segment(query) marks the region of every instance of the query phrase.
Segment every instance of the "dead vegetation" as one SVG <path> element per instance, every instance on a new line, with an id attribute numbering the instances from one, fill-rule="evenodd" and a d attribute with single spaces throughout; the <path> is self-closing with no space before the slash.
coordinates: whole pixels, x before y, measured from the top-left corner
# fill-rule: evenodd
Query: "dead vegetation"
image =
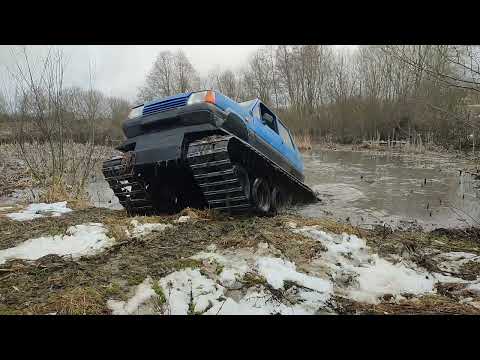
<path id="1" fill-rule="evenodd" d="M 9 119 L 11 126 L 11 144 L 1 146 L 2 157 L 7 159 L 0 159 L 0 170 L 5 170 L 0 179 L 3 184 L 0 188 L 0 196 L 22 187 L 24 179 L 28 180 L 27 186 L 34 186 L 43 190 L 39 200 L 48 201 L 70 200 L 79 208 L 85 207 L 88 201 L 85 188 L 92 176 L 98 173 L 101 162 L 114 152 L 112 148 L 98 145 L 97 133 L 102 117 L 102 97 L 93 88 L 93 75 L 90 69 L 90 88 L 85 91 L 69 90 L 64 88 L 64 79 L 67 60 L 62 51 L 50 49 L 45 57 L 33 57 L 25 46 L 12 53 L 15 65 L 8 71 L 15 88 L 8 100 L 10 110 Z M 80 140 L 78 128 L 80 125 L 84 137 Z"/>
<path id="2" fill-rule="evenodd" d="M 312 146 L 313 142 L 311 134 L 307 132 L 301 132 L 303 133 L 294 134 L 294 141 L 299 150 L 303 152 L 312 150 Z"/>
<path id="3" fill-rule="evenodd" d="M 31 187 L 33 184 L 33 180 L 26 166 L 18 158 L 15 152 L 14 146 L 10 144 L 0 144 L 0 196 L 8 195 L 15 190 L 19 190 Z"/>
<path id="4" fill-rule="evenodd" d="M 99 255 L 72 260 L 55 256 L 48 256 L 32 262 L 17 260 L 0 265 L 0 293 L 2 297 L 0 312 L 5 313 L 96 313 L 100 314 L 107 313 L 106 301 L 113 292 L 127 292 L 128 287 L 139 284 L 148 276 L 159 278 L 173 271 L 188 267 L 195 268 L 201 267 L 201 262 L 189 258 L 213 243 L 220 247 L 250 247 L 262 242 L 268 242 L 294 261 L 300 262 L 304 259 L 313 257 L 317 252 L 322 251 L 317 242 L 300 235 L 289 232 L 282 225 L 286 219 L 282 218 L 257 218 L 241 217 L 233 219 L 205 211 L 184 210 L 183 214 L 188 214 L 191 218 L 188 222 L 179 224 L 175 223 L 180 214 L 173 216 L 159 216 L 136 219 L 142 221 L 174 224 L 175 228 L 153 233 L 141 238 L 128 238 L 122 233 L 129 228 L 132 218 L 127 217 L 123 211 L 113 211 L 92 208 L 73 212 L 57 218 L 41 218 L 26 222 L 18 223 L 0 215 L 0 249 L 14 246 L 25 240 L 45 235 L 63 234 L 69 226 L 87 222 L 103 222 L 116 239 L 116 244 Z M 78 302 L 72 300 L 76 293 Z"/>
<path id="5" fill-rule="evenodd" d="M 480 315 L 480 309 L 468 304 L 462 304 L 455 300 L 446 296 L 434 294 L 393 302 L 384 301 L 375 305 L 356 302 L 352 300 L 344 298 L 336 297 L 336 310 L 341 314 L 383 315 L 434 315 L 445 314 L 456 315 L 460 314 L 465 315 Z"/>
<path id="6" fill-rule="evenodd" d="M 55 218 L 41 218 L 26 222 L 17 222 L 0 215 L 0 249 L 14 246 L 25 240 L 45 235 L 63 234 L 69 226 L 87 222 L 102 222 L 109 230 L 109 235 L 115 237 L 116 243 L 101 254 L 74 260 L 53 255 L 46 256 L 36 261 L 10 261 L 0 266 L 0 314 L 106 314 L 110 313 L 105 302 L 111 298 L 123 300 L 131 286 L 138 285 L 148 276 L 158 279 L 174 271 L 189 267 L 202 269 L 204 264 L 189 257 L 205 249 L 210 244 L 229 249 L 255 247 L 261 242 L 269 244 L 299 267 L 325 250 L 320 243 L 302 235 L 291 232 L 286 224 L 293 221 L 299 226 L 317 226 L 326 231 L 356 234 L 367 240 L 373 250 L 385 255 L 400 254 L 408 249 L 411 259 L 420 263 L 432 249 L 440 251 L 466 251 L 480 254 L 478 240 L 470 237 L 473 230 L 462 233 L 454 233 L 451 238 L 445 233 L 434 233 L 396 232 L 384 234 L 381 230 L 364 230 L 323 219 L 310 219 L 288 214 L 271 218 L 261 217 L 231 217 L 210 212 L 187 209 L 180 214 L 168 216 L 136 217 L 139 222 L 172 224 L 174 228 L 168 228 L 161 232 L 155 232 L 140 238 L 126 236 L 125 229 L 131 229 L 131 219 L 122 211 L 91 208 L 65 214 Z M 457 287 L 445 287 L 437 289 L 436 295 L 408 299 L 393 303 L 385 299 L 380 305 L 371 305 L 336 299 L 336 310 L 341 313 L 403 314 L 456 313 L 475 314 L 479 312 L 474 306 L 459 303 L 459 294 L 474 296 Z M 248 273 L 243 280 L 248 286 L 262 284 L 265 280 Z M 467 278 L 479 270 L 477 265 L 466 263 L 462 271 Z M 175 223 L 180 215 L 190 215 L 190 220 L 184 223 Z M 286 301 L 279 292 L 270 293 L 273 300 Z"/>

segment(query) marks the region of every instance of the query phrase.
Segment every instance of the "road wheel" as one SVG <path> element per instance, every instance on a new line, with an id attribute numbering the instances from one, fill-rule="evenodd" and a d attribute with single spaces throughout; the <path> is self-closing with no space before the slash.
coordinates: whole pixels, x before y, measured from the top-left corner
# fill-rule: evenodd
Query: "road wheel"
<path id="1" fill-rule="evenodd" d="M 287 198 L 283 189 L 278 186 L 274 186 L 272 190 L 271 197 L 271 211 L 274 215 L 281 211 L 286 207 L 287 203 Z"/>
<path id="2" fill-rule="evenodd" d="M 266 214 L 270 211 L 271 205 L 271 196 L 270 187 L 268 183 L 265 179 L 261 178 L 256 178 L 253 184 L 252 189 L 252 199 L 255 206 L 258 212 L 262 214 Z"/>

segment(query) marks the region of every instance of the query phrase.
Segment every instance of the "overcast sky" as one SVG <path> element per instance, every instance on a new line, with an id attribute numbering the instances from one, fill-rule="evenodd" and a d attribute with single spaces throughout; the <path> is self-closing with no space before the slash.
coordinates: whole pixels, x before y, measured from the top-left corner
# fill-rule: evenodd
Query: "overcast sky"
<path id="1" fill-rule="evenodd" d="M 165 50 L 175 51 L 181 47 L 197 71 L 202 75 L 207 75 L 209 71 L 220 65 L 221 69 L 229 68 L 234 70 L 245 64 L 249 55 L 261 45 L 195 45 L 188 46 L 142 45 L 69 45 L 67 46 L 59 46 L 67 56 L 69 60 L 66 71 L 65 81 L 67 85 L 76 85 L 84 87 L 88 86 L 89 78 L 89 63 L 93 64 L 95 79 L 94 87 L 109 96 L 119 96 L 127 98 L 131 101 L 135 100 L 138 89 L 143 83 L 147 74 L 154 62 L 159 52 Z M 0 77 L 5 77 L 5 66 L 12 66 L 11 46 L 0 45 Z M 28 46 L 29 51 L 33 54 L 45 54 L 49 46 Z"/>

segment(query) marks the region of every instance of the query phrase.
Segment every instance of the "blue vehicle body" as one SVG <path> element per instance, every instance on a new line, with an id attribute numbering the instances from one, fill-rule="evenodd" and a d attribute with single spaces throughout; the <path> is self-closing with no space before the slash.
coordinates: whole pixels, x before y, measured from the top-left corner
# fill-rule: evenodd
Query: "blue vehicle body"
<path id="1" fill-rule="evenodd" d="M 304 169 L 303 160 L 290 132 L 282 121 L 259 98 L 239 103 L 216 91 L 207 90 L 199 92 L 188 92 L 150 101 L 135 107 L 122 126 L 127 139 L 117 148 L 130 156 L 127 162 L 125 157 L 112 159 L 104 163 L 104 175 L 122 204 L 136 209 L 155 208 L 154 204 L 165 203 L 196 207 L 206 203 L 210 205 L 219 204 L 219 209 L 252 206 L 251 192 L 254 199 L 259 188 L 266 193 L 273 189 L 272 197 L 278 197 L 279 192 L 296 193 L 300 199 L 314 199 L 314 193 L 304 184 Z M 224 152 L 214 150 L 221 144 L 226 147 Z M 220 187 L 220 183 L 228 183 L 231 187 Z M 135 194 L 143 192 L 142 198 L 137 199 Z M 197 164 L 201 157 L 205 163 Z M 209 182 L 199 180 L 209 177 Z M 134 201 L 143 205 L 133 206 Z M 264 205 L 264 212 L 271 207 Z M 126 174 L 126 162 L 130 168 Z M 124 186 L 129 180 L 132 185 Z M 249 181 L 253 183 L 251 191 Z M 262 203 L 262 199 L 254 201 Z"/>
<path id="2" fill-rule="evenodd" d="M 224 111 L 229 112 L 234 112 L 238 114 L 240 118 L 244 119 L 246 125 L 248 129 L 259 137 L 287 159 L 291 166 L 298 170 L 299 173 L 303 173 L 304 169 L 303 159 L 300 152 L 294 142 L 291 134 L 284 124 L 266 105 L 262 103 L 259 98 L 245 102 L 246 105 L 242 105 L 227 97 L 220 93 L 216 92 L 217 106 Z M 274 116 L 274 125 L 277 131 L 273 130 L 263 122 L 260 115 L 262 106 L 269 110 Z M 278 126 L 283 126 L 287 133 L 287 139 L 282 138 L 278 131 Z"/>
<path id="3" fill-rule="evenodd" d="M 228 117 L 235 118 L 236 126 L 245 127 L 249 137 L 243 139 L 253 146 L 257 147 L 281 167 L 286 167 L 290 173 L 302 181 L 304 168 L 302 156 L 295 144 L 290 132 L 283 123 L 261 100 L 257 99 L 239 103 L 216 91 L 215 92 L 215 104 L 203 104 L 187 105 L 188 100 L 192 93 L 188 92 L 146 102 L 138 107 L 143 107 L 143 111 L 136 118 L 125 121 L 123 128 L 128 140 L 121 148 L 129 149 L 127 144 L 134 143 L 138 162 L 152 162 L 160 154 L 146 155 L 158 148 L 162 148 L 163 157 L 157 160 L 165 161 L 172 160 L 182 155 L 177 151 L 170 155 L 169 148 L 180 149 L 179 145 L 184 139 L 184 134 L 204 131 L 203 126 L 188 128 L 182 121 L 178 121 L 178 112 L 182 114 L 190 112 L 198 119 L 200 111 L 208 111 L 214 113 L 214 117 Z M 267 112 L 273 116 L 273 126 L 267 126 L 262 119 L 262 112 Z M 148 131 L 150 123 L 154 127 L 161 131 Z M 187 124 L 200 123 L 204 120 L 187 121 Z M 218 120 L 214 126 L 225 128 Z M 174 129 L 168 127 L 166 123 L 174 125 Z M 240 135 L 231 129 L 234 135 Z M 282 138 L 281 128 L 284 130 Z M 165 127 L 160 126 L 165 123 Z"/>

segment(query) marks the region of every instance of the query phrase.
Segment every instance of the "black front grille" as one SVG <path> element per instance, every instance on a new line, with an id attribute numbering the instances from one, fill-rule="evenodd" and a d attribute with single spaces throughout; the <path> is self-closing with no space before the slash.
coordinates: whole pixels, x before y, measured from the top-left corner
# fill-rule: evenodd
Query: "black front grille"
<path id="1" fill-rule="evenodd" d="M 143 115 L 149 115 L 174 109 L 186 105 L 188 100 L 188 94 L 187 96 L 177 97 L 161 101 L 145 106 L 143 110 Z"/>

